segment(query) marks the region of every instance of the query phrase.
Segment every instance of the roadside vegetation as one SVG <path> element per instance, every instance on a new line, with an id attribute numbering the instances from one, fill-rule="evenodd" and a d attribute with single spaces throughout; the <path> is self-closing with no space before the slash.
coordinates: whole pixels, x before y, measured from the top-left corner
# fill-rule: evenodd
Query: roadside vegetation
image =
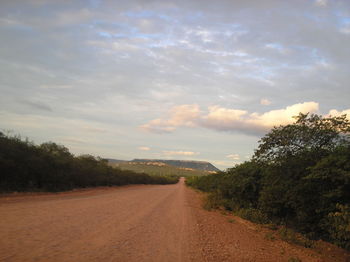
<path id="1" fill-rule="evenodd" d="M 61 145 L 51 142 L 44 143 L 40 145 L 36 145 L 28 140 L 24 140 L 19 136 L 12 136 L 6 135 L 0 132 L 0 192 L 48 191 L 54 192 L 70 190 L 76 188 L 103 186 L 111 186 L 133 184 L 165 184 L 178 183 L 179 176 L 152 176 L 144 173 L 140 173 L 113 168 L 108 165 L 107 161 L 100 158 L 89 155 L 74 156 L 67 148 Z"/>
<path id="2" fill-rule="evenodd" d="M 350 251 L 350 123 L 345 116 L 335 117 L 323 117 L 318 115 L 300 114 L 296 118 L 295 123 L 283 126 L 275 127 L 259 141 L 259 145 L 252 159 L 227 170 L 216 174 L 200 177 L 192 177 L 185 180 L 188 185 L 208 193 L 205 205 L 208 208 L 222 206 L 240 216 L 256 223 L 279 225 L 287 239 L 292 239 L 290 231 L 301 233 L 311 239 L 324 239 Z"/>

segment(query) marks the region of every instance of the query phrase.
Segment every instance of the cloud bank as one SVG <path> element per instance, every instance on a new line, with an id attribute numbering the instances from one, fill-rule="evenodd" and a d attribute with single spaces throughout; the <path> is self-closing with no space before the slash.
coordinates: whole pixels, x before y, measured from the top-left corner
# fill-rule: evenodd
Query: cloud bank
<path id="1" fill-rule="evenodd" d="M 349 108 L 350 58 L 350 0 L 302 0 L 290 1 L 268 0 L 237 1 L 227 0 L 178 0 L 174 1 L 146 0 L 114 1 L 108 0 L 68 1 L 36 0 L 2 0 L 0 11 L 0 128 L 12 129 L 39 142 L 50 140 L 66 143 L 76 153 L 92 153 L 120 159 L 131 159 L 140 154 L 145 157 L 170 149 L 199 152 L 201 157 L 218 161 L 225 159 L 222 166 L 232 164 L 226 156 L 235 152 L 242 156 L 252 153 L 258 137 L 274 125 L 289 123 L 293 110 L 318 111 L 318 102 L 322 107 L 322 113 L 340 114 Z M 152 145 L 152 151 L 138 150 L 143 145 Z M 305 101 L 318 101 L 315 104 L 298 105 Z M 140 132 L 139 125 L 149 133 Z"/>
<path id="2" fill-rule="evenodd" d="M 175 131 L 179 127 L 202 127 L 218 131 L 240 132 L 253 135 L 262 135 L 275 126 L 290 124 L 296 121 L 294 117 L 301 113 L 319 113 L 319 103 L 310 101 L 308 102 L 300 103 L 288 106 L 282 109 L 273 110 L 262 113 L 255 112 L 251 113 L 245 110 L 226 108 L 219 106 L 211 106 L 207 108 L 207 111 L 202 112 L 197 104 L 177 106 L 171 109 L 168 120 L 159 118 L 151 121 L 141 126 L 141 128 L 149 132 L 162 133 L 167 133 Z M 350 115 L 350 109 L 342 111 L 338 111 L 332 108 L 327 115 L 338 116 L 344 114 Z"/>

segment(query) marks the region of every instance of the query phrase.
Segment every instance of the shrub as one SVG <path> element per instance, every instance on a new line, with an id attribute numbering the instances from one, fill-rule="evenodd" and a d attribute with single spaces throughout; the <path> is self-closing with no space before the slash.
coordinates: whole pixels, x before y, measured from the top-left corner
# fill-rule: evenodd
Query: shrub
<path id="1" fill-rule="evenodd" d="M 267 216 L 267 215 L 262 212 L 261 210 L 253 208 L 243 208 L 238 210 L 234 213 L 241 217 L 255 223 L 262 224 L 266 224 L 270 223 L 270 221 Z"/>
<path id="2" fill-rule="evenodd" d="M 329 240 L 340 246 L 350 249 L 349 244 L 350 168 L 350 122 L 345 115 L 337 117 L 323 117 L 318 115 L 298 114 L 295 123 L 283 126 L 275 127 L 259 141 L 259 145 L 251 161 L 245 162 L 217 175 L 210 175 L 190 180 L 188 185 L 207 192 L 215 192 L 215 196 L 221 201 L 210 200 L 216 203 L 220 202 L 227 210 L 232 210 L 242 217 L 257 223 L 266 223 L 271 222 L 285 225 L 313 239 L 320 239 Z M 294 236 L 289 232 L 282 232 L 286 238 L 296 239 L 304 245 L 309 246 L 309 242 Z"/>
<path id="3" fill-rule="evenodd" d="M 216 209 L 222 206 L 223 200 L 220 194 L 219 194 L 215 192 L 209 192 L 205 197 L 203 207 L 207 210 Z"/>
<path id="4" fill-rule="evenodd" d="M 105 186 L 133 184 L 161 184 L 176 183 L 180 177 L 174 176 L 152 176 L 113 168 L 107 165 L 106 161 L 100 158 L 89 155 L 84 155 L 76 157 L 72 155 L 66 147 L 50 142 L 44 143 L 38 146 L 27 140 L 23 140 L 18 136 L 6 136 L 0 132 L 0 192 L 27 191 L 61 191 L 84 187 Z"/>
<path id="5" fill-rule="evenodd" d="M 298 233 L 291 229 L 284 227 L 283 227 L 278 230 L 278 234 L 282 240 L 286 241 L 287 242 L 295 244 L 309 248 L 313 246 L 314 245 L 313 241 L 310 240 L 301 234 Z"/>
<path id="6" fill-rule="evenodd" d="M 346 249 L 350 250 L 350 206 L 346 205 L 337 204 L 336 206 L 338 210 L 335 212 L 329 213 L 328 218 L 328 226 L 327 228 L 329 232 L 332 241 L 338 245 L 345 248 Z"/>

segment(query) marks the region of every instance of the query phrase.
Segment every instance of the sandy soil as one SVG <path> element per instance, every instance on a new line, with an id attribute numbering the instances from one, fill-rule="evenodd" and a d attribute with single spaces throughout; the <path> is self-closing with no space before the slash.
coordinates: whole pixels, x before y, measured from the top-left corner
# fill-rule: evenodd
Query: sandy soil
<path id="1" fill-rule="evenodd" d="M 94 189 L 66 193 L 37 195 L 33 194 L 0 197 L 0 261 L 132 261 L 273 261 L 287 261 L 293 257 L 306 261 L 350 261 L 349 253 L 328 244 L 320 243 L 321 249 L 308 249 L 292 245 L 279 240 L 266 240 L 267 230 L 239 218 L 205 210 L 201 206 L 201 194 L 185 187 L 183 179 L 177 185 L 129 186 L 127 187 Z"/>

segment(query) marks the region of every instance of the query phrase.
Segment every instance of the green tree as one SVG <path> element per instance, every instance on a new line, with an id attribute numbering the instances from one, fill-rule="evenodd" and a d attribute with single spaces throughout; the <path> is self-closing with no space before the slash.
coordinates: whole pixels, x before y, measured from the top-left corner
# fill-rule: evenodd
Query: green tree
<path id="1" fill-rule="evenodd" d="M 349 241 L 350 235 L 350 124 L 345 115 L 337 117 L 324 117 L 317 115 L 299 114 L 293 124 L 275 127 L 261 139 L 252 161 L 243 163 L 217 175 L 212 175 L 188 179 L 188 184 L 204 191 L 210 192 L 209 203 L 222 205 L 229 209 L 233 210 L 239 215 L 254 222 L 263 223 L 270 221 L 288 226 L 313 238 L 320 238 L 331 241 L 340 246 L 350 249 Z"/>
<path id="2" fill-rule="evenodd" d="M 258 148 L 255 152 L 254 159 L 267 162 L 277 162 L 284 159 L 304 153 L 306 153 L 310 156 L 319 158 L 325 155 L 330 151 L 335 149 L 338 146 L 349 142 L 350 123 L 346 116 L 346 115 L 335 117 L 323 117 L 319 115 L 313 114 L 312 115 L 300 113 L 296 118 L 296 122 L 285 126 L 274 127 L 271 131 L 260 140 Z"/>
<path id="3" fill-rule="evenodd" d="M 303 232 L 313 232 L 320 237 L 327 234 L 323 228 L 322 224 L 329 213 L 334 211 L 337 203 L 344 204 L 349 201 L 349 154 L 348 149 L 350 145 L 349 141 L 350 123 L 345 115 L 337 117 L 324 117 L 317 115 L 300 114 L 296 118 L 296 122 L 290 125 L 275 127 L 260 140 L 260 144 L 254 155 L 254 159 L 265 166 L 259 200 L 259 208 L 270 216 Z"/>

